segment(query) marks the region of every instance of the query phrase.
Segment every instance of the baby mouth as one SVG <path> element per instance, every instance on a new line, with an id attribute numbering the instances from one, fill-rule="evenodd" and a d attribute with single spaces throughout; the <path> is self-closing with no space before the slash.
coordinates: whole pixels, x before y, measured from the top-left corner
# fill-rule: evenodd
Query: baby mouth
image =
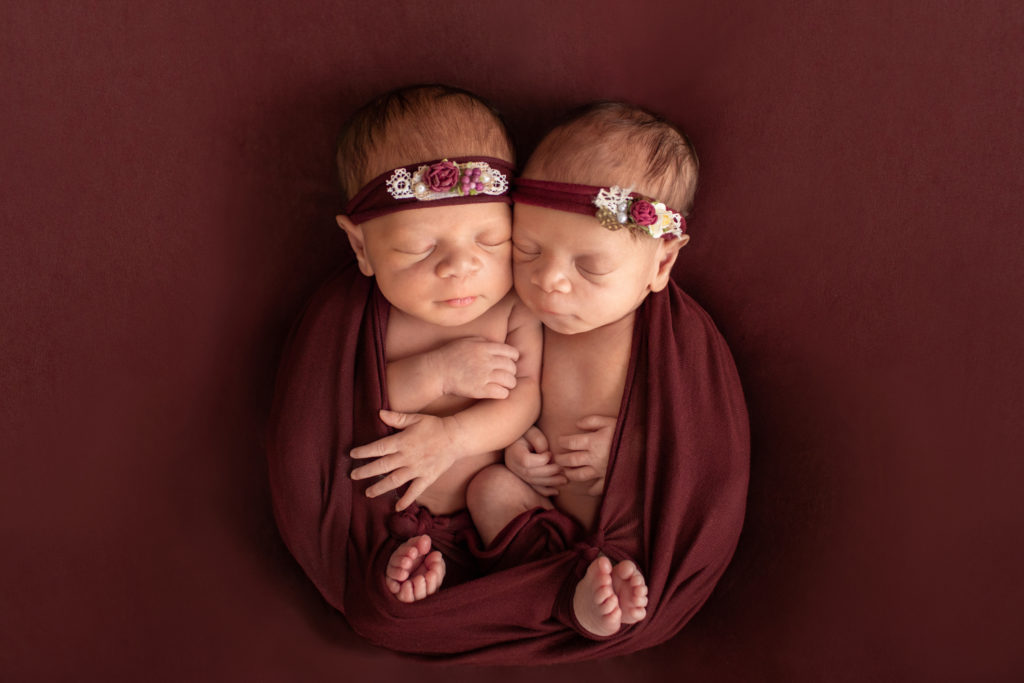
<path id="1" fill-rule="evenodd" d="M 475 302 L 477 297 L 473 296 L 468 297 L 459 297 L 445 300 L 444 303 L 452 307 L 459 308 L 468 306 Z"/>
<path id="2" fill-rule="evenodd" d="M 546 302 L 540 303 L 534 307 L 535 311 L 543 315 L 560 316 L 565 315 L 567 312 L 560 307 L 554 306 Z"/>

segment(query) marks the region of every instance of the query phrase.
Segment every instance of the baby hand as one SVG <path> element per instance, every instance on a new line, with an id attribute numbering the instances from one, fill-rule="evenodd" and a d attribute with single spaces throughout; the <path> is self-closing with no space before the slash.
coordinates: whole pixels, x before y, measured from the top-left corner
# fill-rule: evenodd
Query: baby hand
<path id="1" fill-rule="evenodd" d="M 554 462 L 563 467 L 565 476 L 571 481 L 584 481 L 595 480 L 586 493 L 593 496 L 602 495 L 610 452 L 612 436 L 617 422 L 616 418 L 597 415 L 589 415 L 576 422 L 576 428 L 586 431 L 576 434 L 563 436 L 558 439 L 559 446 L 568 450 L 554 457 Z"/>
<path id="2" fill-rule="evenodd" d="M 525 435 L 506 448 L 505 455 L 506 467 L 544 496 L 556 495 L 559 487 L 565 485 L 568 481 L 560 466 L 554 463 L 545 435 L 536 427 L 530 427 Z"/>
<path id="3" fill-rule="evenodd" d="M 473 337 L 456 340 L 445 345 L 434 353 L 435 370 L 442 379 L 442 393 L 476 399 L 503 399 L 508 397 L 511 389 L 516 386 L 516 362 L 519 357 L 519 350 L 507 344 L 489 341 L 481 337 Z"/>
<path id="4" fill-rule="evenodd" d="M 371 498 L 396 489 L 409 482 L 409 486 L 396 505 L 397 512 L 403 510 L 413 502 L 455 462 L 456 442 L 448 419 L 428 415 L 380 410 L 380 419 L 387 425 L 404 430 L 351 450 L 350 455 L 353 459 L 378 458 L 372 462 L 353 470 L 350 475 L 353 480 L 361 480 L 383 475 L 388 475 L 367 489 L 366 495 Z"/>

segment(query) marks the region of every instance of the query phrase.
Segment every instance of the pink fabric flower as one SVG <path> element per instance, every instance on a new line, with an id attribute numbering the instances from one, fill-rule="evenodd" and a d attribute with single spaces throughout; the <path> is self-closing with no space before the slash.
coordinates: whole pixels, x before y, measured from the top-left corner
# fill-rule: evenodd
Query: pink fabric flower
<path id="1" fill-rule="evenodd" d="M 630 216 L 635 223 L 642 226 L 648 226 L 654 224 L 657 220 L 657 212 L 654 206 L 649 202 L 645 200 L 637 200 L 632 203 L 630 210 Z"/>
<path id="2" fill-rule="evenodd" d="M 459 177 L 459 170 L 456 164 L 449 161 L 445 160 L 431 165 L 424 175 L 424 180 L 431 191 L 438 192 L 444 192 L 450 190 L 455 187 Z"/>

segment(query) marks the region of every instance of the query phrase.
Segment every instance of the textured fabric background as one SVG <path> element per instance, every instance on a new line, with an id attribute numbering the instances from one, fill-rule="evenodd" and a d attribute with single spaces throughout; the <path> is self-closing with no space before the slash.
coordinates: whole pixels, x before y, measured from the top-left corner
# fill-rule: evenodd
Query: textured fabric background
<path id="1" fill-rule="evenodd" d="M 60 3 L 5 3 L 0 10 L 0 621 L 0 679 L 12 681 L 334 681 L 354 675 L 439 681 L 464 673 L 366 646 L 323 602 L 285 551 L 271 520 L 262 443 L 276 362 L 288 325 L 314 287 L 346 252 L 334 221 L 333 136 L 342 119 L 372 94 L 405 83 L 441 80 L 479 91 L 505 112 L 525 154 L 562 109 L 596 98 L 624 98 L 659 110 L 691 134 L 704 165 L 691 234 L 674 275 L 711 314 L 731 344 L 749 400 L 753 445 L 749 517 L 734 562 L 705 608 L 675 640 L 643 654 L 575 666 L 471 671 L 496 681 L 660 679 L 704 681 L 1018 680 L 1024 676 L 1023 475 L 1024 350 L 1023 215 L 1024 6 L 1015 2 L 668 2 L 455 3 L 359 2 Z"/>

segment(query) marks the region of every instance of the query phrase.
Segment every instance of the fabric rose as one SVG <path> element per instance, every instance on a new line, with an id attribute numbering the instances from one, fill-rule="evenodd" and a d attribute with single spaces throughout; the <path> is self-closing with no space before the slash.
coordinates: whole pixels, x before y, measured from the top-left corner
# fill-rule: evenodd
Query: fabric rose
<path id="1" fill-rule="evenodd" d="M 643 200 L 637 200 L 632 203 L 630 210 L 630 216 L 635 223 L 642 226 L 654 225 L 658 218 L 656 209 L 650 202 Z"/>
<path id="2" fill-rule="evenodd" d="M 459 177 L 459 170 L 456 164 L 446 160 L 432 164 L 427 170 L 423 179 L 431 191 L 438 192 L 445 192 L 455 187 Z"/>

